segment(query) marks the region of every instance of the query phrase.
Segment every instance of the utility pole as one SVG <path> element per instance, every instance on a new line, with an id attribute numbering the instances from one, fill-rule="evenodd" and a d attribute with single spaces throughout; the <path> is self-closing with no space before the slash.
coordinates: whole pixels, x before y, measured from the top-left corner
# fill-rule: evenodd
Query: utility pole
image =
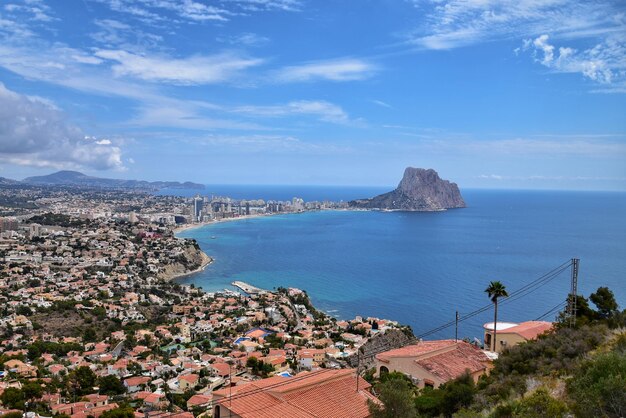
<path id="1" fill-rule="evenodd" d="M 459 313 L 457 309 L 455 317 L 455 342 L 458 342 L 458 331 Z"/>
<path id="2" fill-rule="evenodd" d="M 359 390 L 359 378 L 360 360 L 360 347 L 357 351 L 357 359 L 356 378 L 356 391 L 358 394 Z"/>
<path id="3" fill-rule="evenodd" d="M 571 286 L 567 310 L 567 315 L 570 321 L 570 327 L 573 327 L 575 325 L 577 312 L 577 288 L 579 265 L 580 260 L 576 258 L 572 258 L 571 263 Z"/>

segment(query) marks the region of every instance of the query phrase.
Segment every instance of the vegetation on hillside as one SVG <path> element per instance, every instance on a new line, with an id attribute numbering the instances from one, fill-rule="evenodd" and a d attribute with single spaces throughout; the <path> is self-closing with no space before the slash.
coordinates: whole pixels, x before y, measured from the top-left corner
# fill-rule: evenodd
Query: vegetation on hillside
<path id="1" fill-rule="evenodd" d="M 613 294 L 609 289 L 601 287 L 587 299 L 579 295 L 576 321 L 569 321 L 564 314 L 560 315 L 554 331 L 543 335 L 537 339 L 506 349 L 494 363 L 494 367 L 489 376 L 482 376 L 476 384 L 467 373 L 435 389 L 426 388 L 420 391 L 401 373 L 389 373 L 377 381 L 373 381 L 375 390 L 383 404 L 379 405 L 372 403 L 370 408 L 374 418 L 397 417 L 485 417 L 501 418 L 508 417 L 603 417 L 614 418 L 626 416 L 626 310 L 620 312 Z M 589 300 L 596 306 L 594 310 L 589 304 Z"/>

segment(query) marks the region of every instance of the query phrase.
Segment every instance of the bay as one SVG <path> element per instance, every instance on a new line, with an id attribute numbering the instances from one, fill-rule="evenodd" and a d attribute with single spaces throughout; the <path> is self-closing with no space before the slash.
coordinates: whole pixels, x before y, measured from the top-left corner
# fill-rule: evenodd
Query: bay
<path id="1" fill-rule="evenodd" d="M 468 208 L 429 213 L 345 211 L 309 212 L 219 223 L 183 232 L 179 236 L 195 238 L 205 252 L 216 260 L 202 272 L 182 279 L 182 283 L 193 283 L 209 291 L 230 288 L 231 281 L 242 280 L 263 288 L 296 287 L 306 290 L 317 307 L 340 318 L 351 318 L 358 315 L 392 319 L 411 326 L 417 336 L 453 319 L 457 310 L 462 315 L 490 303 L 484 291 L 490 280 L 501 280 L 510 293 L 574 257 L 580 258 L 579 292 L 587 296 L 601 285 L 613 290 L 622 306 L 626 305 L 626 193 L 597 192 L 463 190 Z M 565 299 L 571 285 L 569 268 L 530 295 L 503 304 L 499 311 L 499 320 L 516 322 L 537 319 Z M 492 319 L 492 309 L 459 324 L 459 337 L 482 338 L 482 324 Z M 333 191 L 335 198 L 344 195 L 348 201 L 364 191 L 346 188 Z M 454 326 L 431 334 L 427 338 L 454 338 Z M 298 196 L 298 188 L 283 191 L 284 196 Z M 311 191 L 307 200 L 316 200 L 315 191 Z M 254 196 L 256 192 L 252 186 L 245 192 Z"/>

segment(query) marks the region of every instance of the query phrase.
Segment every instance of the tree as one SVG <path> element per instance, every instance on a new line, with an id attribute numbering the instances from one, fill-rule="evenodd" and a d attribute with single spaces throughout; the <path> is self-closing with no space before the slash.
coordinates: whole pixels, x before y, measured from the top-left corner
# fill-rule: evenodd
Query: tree
<path id="1" fill-rule="evenodd" d="M 403 379 L 389 379 L 378 386 L 379 394 L 379 399 L 383 405 L 369 401 L 369 410 L 373 418 L 393 418 L 400 417 L 404 418 L 417 417 L 417 414 L 413 398 L 413 392 L 410 383 Z"/>
<path id="2" fill-rule="evenodd" d="M 594 304 L 598 309 L 599 315 L 603 318 L 609 318 L 618 312 L 618 305 L 615 299 L 614 295 L 612 291 L 606 287 L 599 287 L 596 292 L 591 294 L 589 298 Z"/>
<path id="3" fill-rule="evenodd" d="M 126 388 L 119 378 L 113 375 L 108 375 L 98 379 L 98 385 L 100 393 L 111 396 L 114 395 L 120 395 L 126 392 Z"/>
<path id="4" fill-rule="evenodd" d="M 98 336 L 96 331 L 93 327 L 90 327 L 86 328 L 83 334 L 83 341 L 86 342 L 94 342 L 97 340 Z"/>
<path id="5" fill-rule="evenodd" d="M 491 351 L 496 351 L 497 322 L 498 304 L 498 299 L 501 297 L 508 297 L 508 294 L 504 285 L 499 281 L 492 281 L 489 285 L 485 291 L 488 295 L 494 305 L 494 317 L 493 350 Z"/>
<path id="6" fill-rule="evenodd" d="M 69 378 L 72 389 L 78 395 L 82 395 L 89 394 L 93 392 L 93 388 L 96 383 L 96 375 L 89 367 L 85 366 L 81 366 L 71 372 Z"/>
<path id="7" fill-rule="evenodd" d="M 25 400 L 24 393 L 19 389 L 12 387 L 8 387 L 0 396 L 0 402 L 6 407 L 10 409 L 18 409 L 23 410 L 25 407 Z"/>
<path id="8" fill-rule="evenodd" d="M 462 408 L 469 407 L 472 403 L 476 390 L 475 384 L 473 379 L 469 373 L 464 373 L 463 375 L 445 384 L 443 390 L 443 412 L 445 416 L 450 416 Z"/>
<path id="9" fill-rule="evenodd" d="M 122 408 L 111 409 L 113 410 L 105 411 L 101 416 L 101 418 L 134 418 L 135 414 L 134 410 L 130 407 L 120 407 Z"/>
<path id="10" fill-rule="evenodd" d="M 28 382 L 23 385 L 22 390 L 25 399 L 30 400 L 39 399 L 43 392 L 43 388 L 39 383 L 35 382 Z"/>

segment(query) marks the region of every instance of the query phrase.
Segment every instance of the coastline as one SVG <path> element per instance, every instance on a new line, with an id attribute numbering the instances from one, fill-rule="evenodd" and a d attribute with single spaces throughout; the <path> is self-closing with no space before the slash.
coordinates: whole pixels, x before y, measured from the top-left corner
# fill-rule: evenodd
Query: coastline
<path id="1" fill-rule="evenodd" d="M 214 259 L 203 252 L 205 251 L 200 250 L 200 257 L 202 258 L 201 265 L 197 268 L 191 271 L 165 276 L 160 279 L 167 281 L 172 281 L 176 280 L 198 273 L 202 271 L 214 261 Z"/>
<path id="2" fill-rule="evenodd" d="M 242 215 L 237 217 L 229 218 L 225 218 L 208 222 L 204 222 L 191 224 L 187 224 L 174 228 L 173 232 L 175 236 L 180 233 L 187 231 L 221 223 L 226 222 L 236 221 L 250 219 L 265 217 L 273 216 L 277 214 L 255 214 L 253 215 Z M 280 214 L 285 214 L 284 212 Z"/>

